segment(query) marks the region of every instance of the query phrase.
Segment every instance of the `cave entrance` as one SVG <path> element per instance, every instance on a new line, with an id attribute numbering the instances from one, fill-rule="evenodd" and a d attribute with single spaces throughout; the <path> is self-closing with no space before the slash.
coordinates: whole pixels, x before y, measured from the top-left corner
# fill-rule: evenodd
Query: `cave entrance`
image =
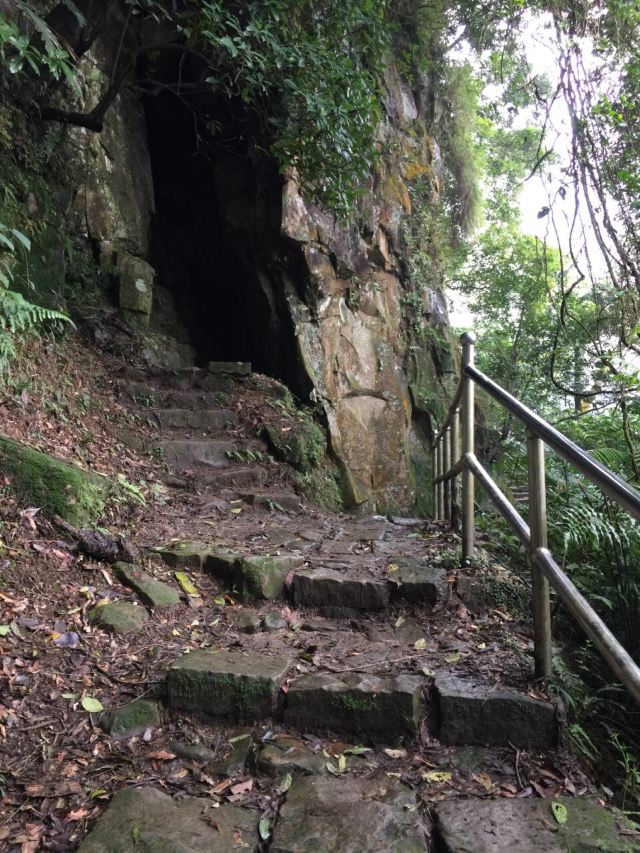
<path id="1" fill-rule="evenodd" d="M 208 96 L 206 124 L 196 116 L 188 100 L 169 90 L 144 97 L 156 206 L 151 243 L 151 261 L 157 272 L 158 293 L 170 293 L 177 314 L 201 365 L 211 361 L 250 361 L 254 370 L 282 380 L 297 393 L 302 393 L 293 326 L 284 297 L 284 279 L 296 275 L 288 268 L 298 262 L 280 236 L 281 179 L 273 161 L 255 150 L 249 116 L 225 99 Z M 171 312 L 163 312 L 162 299 L 155 300 L 153 326 L 171 335 Z M 215 133 L 209 131 L 213 122 Z"/>

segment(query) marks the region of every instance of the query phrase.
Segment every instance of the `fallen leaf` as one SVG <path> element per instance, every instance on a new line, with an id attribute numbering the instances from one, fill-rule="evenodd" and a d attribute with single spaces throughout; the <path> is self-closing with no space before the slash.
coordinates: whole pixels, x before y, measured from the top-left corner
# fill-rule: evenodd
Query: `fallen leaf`
<path id="1" fill-rule="evenodd" d="M 176 758 L 175 754 L 165 750 L 161 750 L 157 751 L 148 753 L 147 757 L 150 759 L 163 761 L 172 760 Z"/>
<path id="2" fill-rule="evenodd" d="M 231 786 L 231 793 L 236 796 L 244 794 L 250 791 L 253 787 L 253 779 L 248 779 L 244 781 Z"/>
<path id="3" fill-rule="evenodd" d="M 423 780 L 424 781 L 437 783 L 440 782 L 450 781 L 452 778 L 452 773 L 448 771 L 429 771 L 421 775 Z"/>
<path id="4" fill-rule="evenodd" d="M 488 791 L 492 789 L 494 784 L 492 780 L 489 775 L 483 772 L 481 772 L 472 776 L 472 779 L 482 786 L 486 790 Z"/>
<path id="5" fill-rule="evenodd" d="M 393 759 L 399 759 L 407 757 L 407 751 L 403 749 L 397 749 L 385 748 L 384 753 L 389 757 Z"/>
<path id="6" fill-rule="evenodd" d="M 86 696 L 81 699 L 82 708 L 86 711 L 90 713 L 98 713 L 104 710 L 104 708 L 100 701 L 92 697 Z"/>
<path id="7" fill-rule="evenodd" d="M 551 804 L 551 810 L 555 819 L 558 824 L 562 825 L 566 824 L 568 816 L 568 812 L 566 806 L 559 802 L 553 801 Z"/>
<path id="8" fill-rule="evenodd" d="M 259 824 L 259 834 L 261 839 L 266 842 L 270 839 L 271 833 L 271 820 L 267 817 L 261 817 Z"/>
<path id="9" fill-rule="evenodd" d="M 89 814 L 88 810 L 80 808 L 76 810 L 70 811 L 64 819 L 65 823 L 74 822 L 81 820 Z"/>
<path id="10" fill-rule="evenodd" d="M 423 650 L 426 648 L 427 642 L 425 638 L 421 638 L 414 643 L 414 649 L 417 650 Z"/>
<path id="11" fill-rule="evenodd" d="M 459 661 L 462 654 L 458 651 L 450 654 L 444 657 L 444 661 L 447 663 L 454 663 Z"/>
<path id="12" fill-rule="evenodd" d="M 195 586 L 191 581 L 186 573 L 180 571 L 176 571 L 175 574 L 176 579 L 179 583 L 183 590 L 187 595 L 194 596 L 199 596 L 199 592 Z"/>

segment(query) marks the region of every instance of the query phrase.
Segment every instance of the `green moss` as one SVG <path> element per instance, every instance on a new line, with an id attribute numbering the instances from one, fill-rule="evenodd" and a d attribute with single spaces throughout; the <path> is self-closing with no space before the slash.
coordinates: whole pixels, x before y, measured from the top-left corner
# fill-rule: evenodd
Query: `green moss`
<path id="1" fill-rule="evenodd" d="M 330 462 L 326 460 L 323 464 L 306 473 L 298 473 L 295 479 L 296 485 L 300 492 L 307 501 L 320 507 L 333 511 L 341 511 L 344 507 L 344 497 L 338 482 L 339 475 L 335 466 Z"/>
<path id="2" fill-rule="evenodd" d="M 109 481 L 104 477 L 84 470 L 5 437 L 0 437 L 0 470 L 11 478 L 11 487 L 20 498 L 31 505 L 41 507 L 50 513 L 58 515 L 77 526 L 95 522 L 103 513 L 111 488 Z"/>
<path id="3" fill-rule="evenodd" d="M 276 456 L 304 473 L 311 471 L 320 464 L 326 451 L 326 439 L 323 430 L 309 418 L 301 418 L 292 424 L 288 423 L 286 432 L 273 425 L 266 426 L 264 432 L 273 452 Z"/>
<path id="4" fill-rule="evenodd" d="M 349 712 L 366 712 L 375 711 L 377 706 L 376 701 L 372 697 L 366 696 L 359 697 L 355 695 L 347 693 L 332 694 L 332 700 L 334 704 L 338 706 L 341 710 L 345 710 Z"/>

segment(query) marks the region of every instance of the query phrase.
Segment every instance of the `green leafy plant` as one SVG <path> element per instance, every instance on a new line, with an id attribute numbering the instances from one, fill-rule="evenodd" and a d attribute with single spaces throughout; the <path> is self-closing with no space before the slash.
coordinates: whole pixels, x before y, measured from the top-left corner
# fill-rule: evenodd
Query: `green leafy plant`
<path id="1" fill-rule="evenodd" d="M 13 268 L 16 261 L 16 254 L 19 248 L 26 254 L 31 250 L 31 243 L 28 237 L 19 230 L 0 223 L 0 373 L 5 372 L 10 362 L 16 356 L 16 338 L 27 333 L 35 333 L 48 322 L 57 323 L 72 323 L 64 313 L 31 303 L 22 293 L 12 289 L 13 279 Z"/>

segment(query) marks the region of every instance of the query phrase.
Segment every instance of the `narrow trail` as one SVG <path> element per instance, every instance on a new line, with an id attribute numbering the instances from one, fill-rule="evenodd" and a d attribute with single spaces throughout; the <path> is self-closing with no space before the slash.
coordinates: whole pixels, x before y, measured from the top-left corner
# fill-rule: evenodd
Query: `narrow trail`
<path id="1" fill-rule="evenodd" d="M 532 680 L 532 644 L 529 628 L 486 601 L 479 571 L 457 568 L 457 538 L 440 524 L 422 519 L 339 514 L 316 507 L 303 496 L 295 469 L 271 458 L 272 441 L 262 428 L 264 411 L 280 412 L 279 386 L 239 365 L 219 364 L 209 370 L 145 371 L 125 366 L 114 372 L 120 403 L 128 411 L 118 437 L 164 473 L 165 499 L 149 504 L 131 530 L 130 544 L 140 554 L 134 563 L 80 563 L 71 586 L 80 600 L 57 632 L 84 625 L 81 643 L 62 650 L 37 642 L 38 620 L 18 619 L 10 639 L 17 652 L 3 659 L 10 686 L 10 714 L 2 723 L 14 786 L 22 789 L 12 820 L 23 810 L 39 818 L 11 851 L 37 837 L 45 849 L 106 853 L 226 853 L 235 849 L 277 853 L 413 853 L 489 853 L 493 851 L 633 851 L 638 841 L 623 816 L 603 809 L 595 788 L 563 748 L 562 717 L 552 700 Z M 86 698 L 98 697 L 105 711 L 87 713 Z M 270 425 L 287 435 L 291 420 L 284 416 Z M 50 539 L 46 550 L 67 560 L 60 544 Z"/>

